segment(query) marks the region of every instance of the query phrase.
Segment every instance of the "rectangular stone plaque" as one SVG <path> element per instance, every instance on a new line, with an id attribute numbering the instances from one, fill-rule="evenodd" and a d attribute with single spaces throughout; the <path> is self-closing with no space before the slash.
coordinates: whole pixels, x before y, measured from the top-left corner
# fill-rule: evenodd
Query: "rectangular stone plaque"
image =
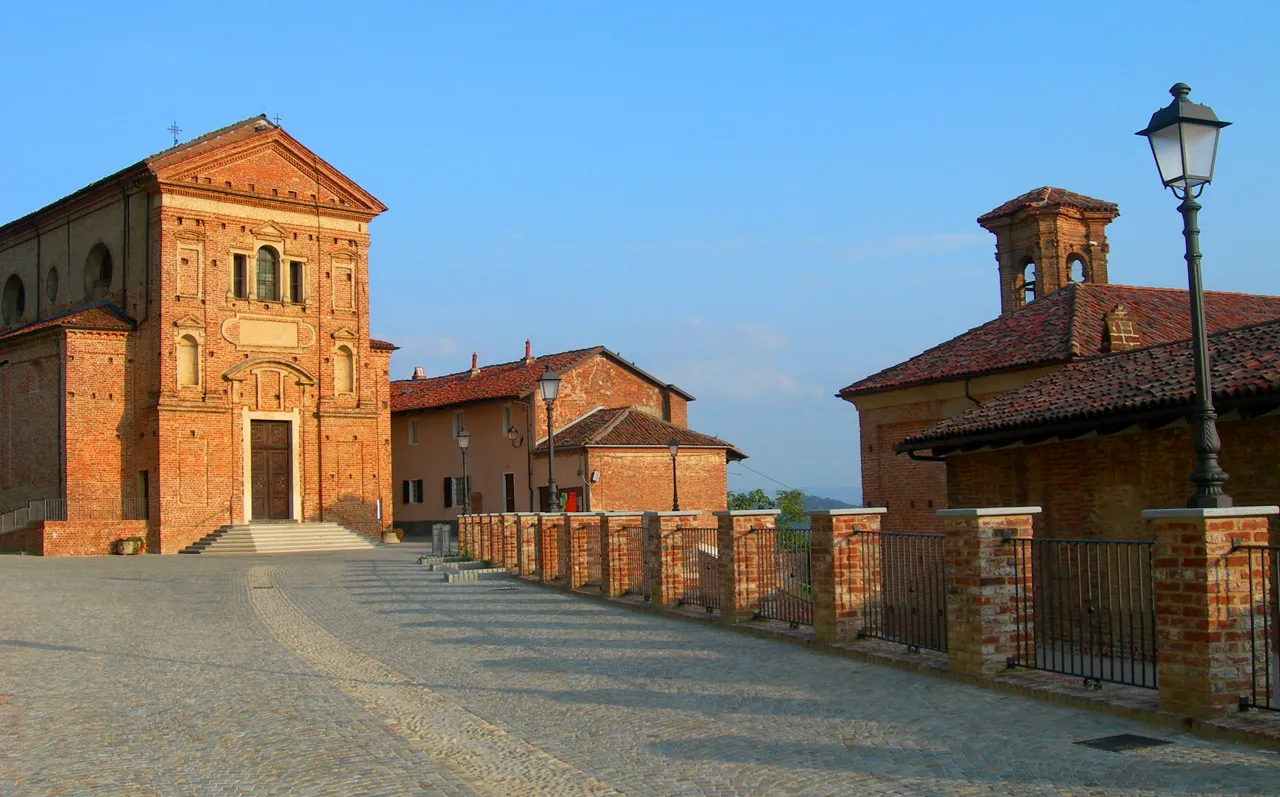
<path id="1" fill-rule="evenodd" d="M 260 346 L 298 348 L 298 327 L 295 322 L 248 319 L 242 318 L 239 323 L 239 346 Z"/>

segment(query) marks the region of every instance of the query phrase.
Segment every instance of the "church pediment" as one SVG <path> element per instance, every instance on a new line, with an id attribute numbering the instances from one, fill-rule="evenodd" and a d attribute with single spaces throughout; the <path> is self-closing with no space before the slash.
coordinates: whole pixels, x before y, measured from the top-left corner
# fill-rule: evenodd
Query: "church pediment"
<path id="1" fill-rule="evenodd" d="M 342 327 L 332 333 L 331 336 L 336 340 L 345 340 L 347 341 L 356 340 L 358 337 L 357 333 L 347 327 Z"/>
<path id="2" fill-rule="evenodd" d="M 204 330 L 205 325 L 204 321 L 192 315 L 185 315 L 174 321 L 174 326 L 180 328 Z"/>
<path id="3" fill-rule="evenodd" d="M 272 222 L 269 222 L 253 228 L 252 232 L 255 238 L 262 240 L 284 241 L 288 236 L 284 230 Z"/>
<path id="4" fill-rule="evenodd" d="M 256 195 L 269 199 L 292 200 L 312 206 L 375 215 L 386 209 L 378 200 L 280 129 L 272 128 L 245 139 L 203 151 L 167 164 L 156 173 L 162 183 Z"/>

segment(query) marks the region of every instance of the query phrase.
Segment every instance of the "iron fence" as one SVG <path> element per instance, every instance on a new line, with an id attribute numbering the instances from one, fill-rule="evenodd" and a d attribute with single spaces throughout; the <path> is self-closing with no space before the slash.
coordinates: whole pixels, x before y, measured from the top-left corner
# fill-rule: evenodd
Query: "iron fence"
<path id="1" fill-rule="evenodd" d="M 714 528 L 682 528 L 677 532 L 679 536 L 679 548 L 677 556 L 681 593 L 680 603 L 703 606 L 709 614 L 721 608 L 721 593 L 719 587 L 719 569 L 718 530 Z"/>
<path id="2" fill-rule="evenodd" d="M 644 527 L 625 527 L 621 530 L 625 539 L 624 592 L 642 596 L 645 601 L 651 600 L 651 581 L 649 575 L 648 559 L 645 554 L 648 540 L 648 529 Z"/>
<path id="3" fill-rule="evenodd" d="M 749 563 L 755 563 L 758 578 L 749 580 L 746 597 L 755 608 L 755 617 L 788 622 L 793 629 L 803 625 L 812 625 L 811 545 L 810 530 L 774 529 L 752 529 L 744 538 L 743 542 Z"/>
<path id="4" fill-rule="evenodd" d="M 1099 689 L 1104 681 L 1150 688 L 1157 687 L 1154 598 L 1152 581 L 1153 543 L 1142 541 L 1032 539 L 1013 539 L 1015 567 L 1017 642 L 1011 664 L 1079 677 Z"/>
<path id="5" fill-rule="evenodd" d="M 1249 598 L 1247 626 L 1249 653 L 1248 663 L 1251 685 L 1249 696 L 1242 698 L 1242 704 L 1255 708 L 1280 712 L 1280 669 L 1280 658 L 1277 654 L 1278 641 L 1273 629 L 1280 615 L 1280 586 L 1274 578 L 1280 562 L 1280 547 L 1245 545 L 1233 540 L 1233 554 L 1244 559 L 1245 570 L 1237 575 L 1243 576 L 1244 586 L 1239 577 L 1228 577 L 1229 589 L 1246 590 Z M 1239 564 L 1228 559 L 1228 567 Z"/>
<path id="6" fill-rule="evenodd" d="M 147 506 L 145 500 L 140 501 L 131 496 L 116 498 L 86 499 L 69 502 L 65 499 L 48 499 L 29 501 L 26 505 L 0 515 L 0 533 L 15 531 L 40 521 L 125 520 L 147 520 Z"/>
<path id="7" fill-rule="evenodd" d="M 926 533 L 862 532 L 845 539 L 842 544 L 860 546 L 861 569 L 856 572 L 845 571 L 848 578 L 860 578 L 864 589 L 863 626 L 858 633 L 859 637 L 870 637 L 904 645 L 913 651 L 928 649 L 947 652 L 948 646 L 943 535 Z"/>

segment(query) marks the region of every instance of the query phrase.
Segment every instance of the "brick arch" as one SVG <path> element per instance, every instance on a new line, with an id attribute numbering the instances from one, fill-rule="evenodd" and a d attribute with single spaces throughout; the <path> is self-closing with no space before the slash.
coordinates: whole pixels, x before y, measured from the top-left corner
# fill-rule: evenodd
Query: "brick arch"
<path id="1" fill-rule="evenodd" d="M 316 378 L 307 370 L 294 362 L 274 357 L 259 357 L 242 361 L 223 373 L 223 378 L 227 380 L 243 380 L 249 378 L 252 372 L 263 367 L 269 367 L 291 373 L 296 377 L 298 384 L 313 385 L 317 383 Z"/>

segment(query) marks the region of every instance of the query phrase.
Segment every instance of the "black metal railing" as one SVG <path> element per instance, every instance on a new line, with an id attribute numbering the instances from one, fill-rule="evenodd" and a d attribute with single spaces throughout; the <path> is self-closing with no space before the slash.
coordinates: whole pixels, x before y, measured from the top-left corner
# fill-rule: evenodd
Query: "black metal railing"
<path id="1" fill-rule="evenodd" d="M 748 580 L 747 597 L 755 607 L 755 617 L 788 622 L 793 628 L 813 624 L 810 554 L 810 530 L 772 529 L 754 529 L 746 535 L 744 541 L 749 559 L 757 568 L 757 578 Z"/>
<path id="2" fill-rule="evenodd" d="M 864 593 L 863 626 L 857 634 L 861 637 L 870 637 L 904 645 L 913 651 L 928 649 L 947 652 L 948 646 L 943 535 L 926 533 L 860 532 L 845 539 L 843 544 L 860 546 L 861 569 L 846 573 L 846 578 L 860 578 Z"/>
<path id="3" fill-rule="evenodd" d="M 651 599 L 651 586 L 645 553 L 648 530 L 643 527 L 626 527 L 621 530 L 625 539 L 624 592 L 641 596 L 647 601 Z"/>
<path id="4" fill-rule="evenodd" d="M 1153 543 L 1144 541 L 1033 539 L 1007 540 L 1014 547 L 1017 639 L 1012 665 L 1075 676 L 1100 689 L 1102 681 L 1156 689 L 1155 610 L 1153 588 Z"/>
<path id="5" fill-rule="evenodd" d="M 702 606 L 709 613 L 721 608 L 721 595 L 719 587 L 719 565 L 718 532 L 717 528 L 682 528 L 677 531 L 679 548 L 677 554 L 681 596 L 678 603 Z"/>
<path id="6" fill-rule="evenodd" d="M 1250 694 L 1241 700 L 1250 707 L 1280 712 L 1280 673 L 1276 670 L 1280 659 L 1276 650 L 1278 641 L 1274 632 L 1274 625 L 1280 617 L 1280 586 L 1274 578 L 1280 563 L 1280 547 L 1245 545 L 1233 540 L 1233 556 L 1227 560 L 1228 569 L 1244 565 L 1245 570 L 1234 574 L 1227 579 L 1228 587 L 1238 590 L 1247 590 L 1249 601 L 1244 631 L 1248 632 L 1249 657 L 1248 664 L 1251 683 Z"/>

